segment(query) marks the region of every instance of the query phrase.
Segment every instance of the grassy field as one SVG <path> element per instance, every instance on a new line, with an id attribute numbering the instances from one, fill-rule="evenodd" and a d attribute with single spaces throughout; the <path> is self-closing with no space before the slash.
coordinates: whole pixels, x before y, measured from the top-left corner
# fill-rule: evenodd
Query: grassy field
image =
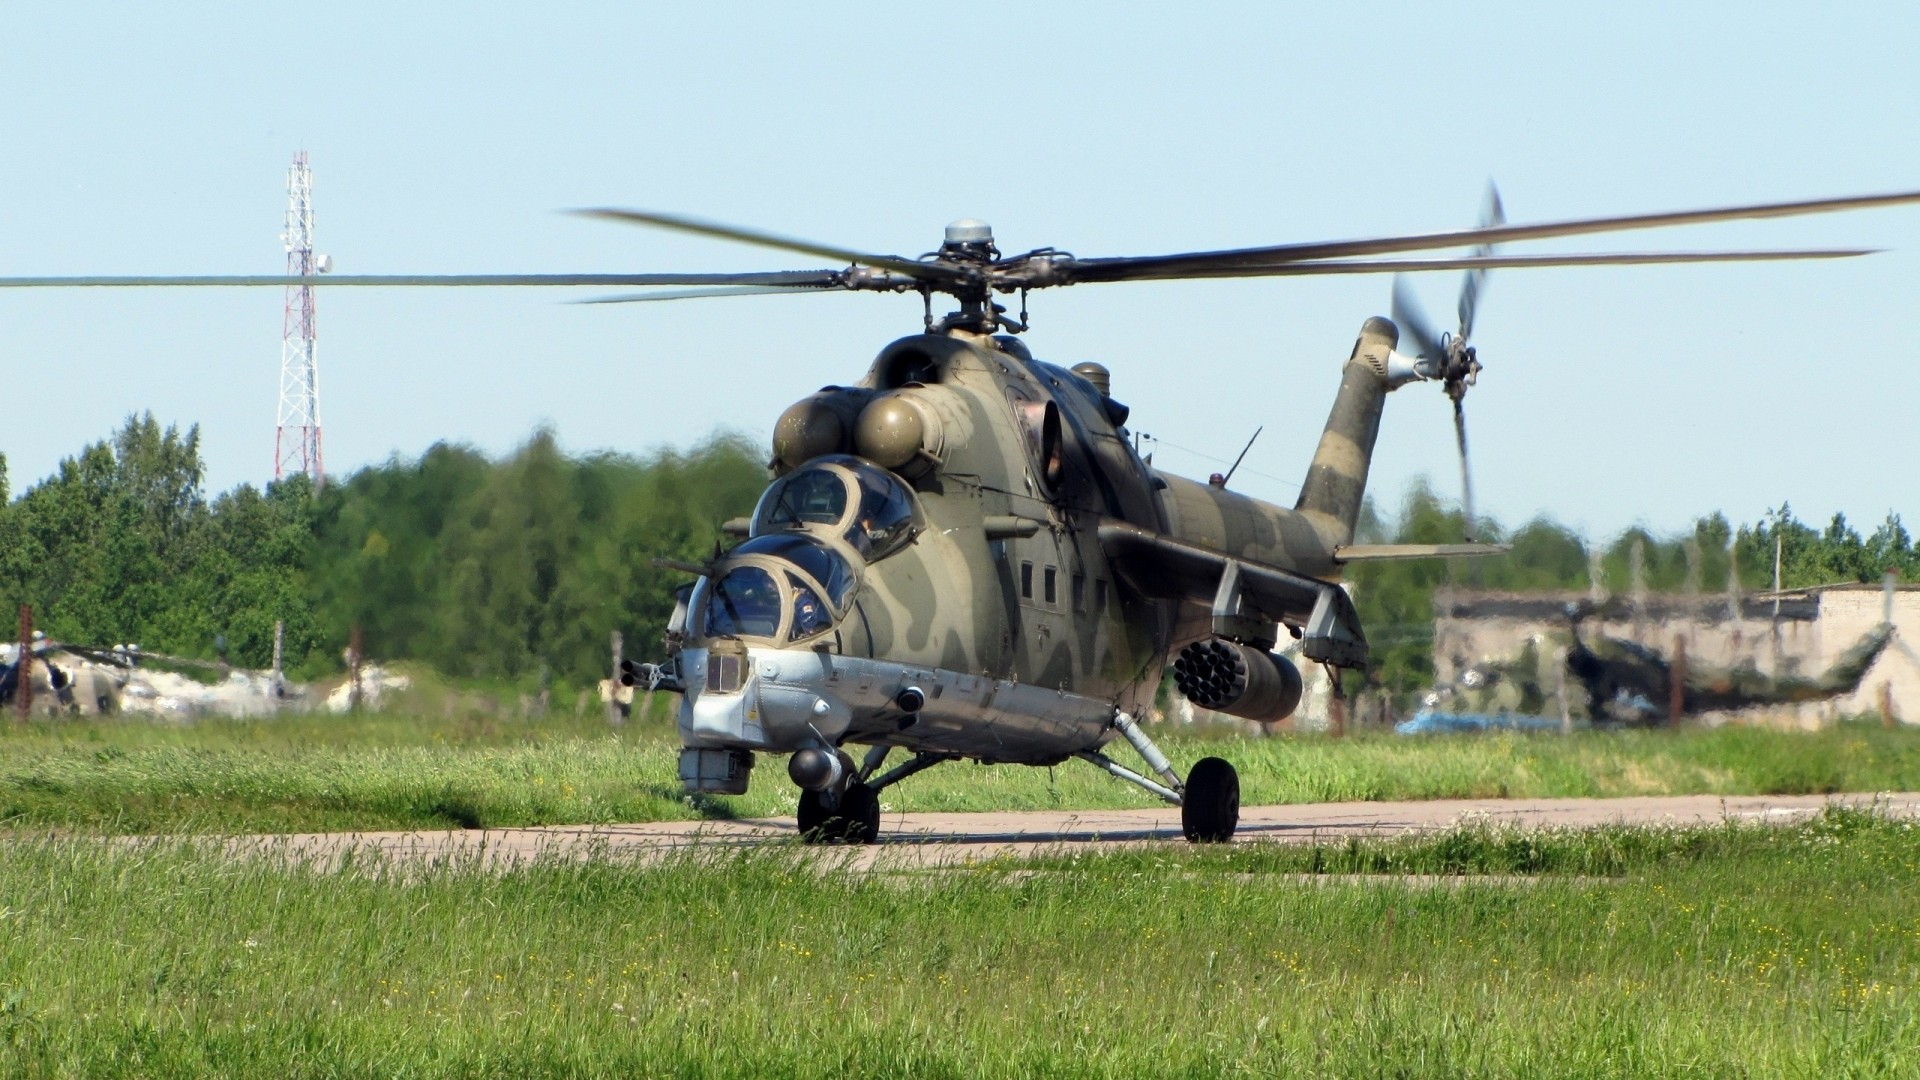
<path id="1" fill-rule="evenodd" d="M 744 853 L 707 850 L 651 867 L 548 861 L 496 875 L 463 865 L 322 872 L 271 858 L 231 862 L 188 840 L 15 839 L 0 867 L 0 1075 L 15 1076 L 792 1076 L 1911 1076 L 1920 1050 L 1920 828 L 1854 811 L 1797 826 L 1554 833 L 1471 832 L 1319 848 L 1158 846 L 1139 851 L 942 872 L 851 874 L 791 847 Z M 1476 873 L 1440 886 L 1417 879 L 1336 874 Z"/>
<path id="2" fill-rule="evenodd" d="M 442 828 L 792 815 L 796 798 L 778 757 L 765 757 L 747 797 L 687 800 L 676 779 L 676 739 L 662 697 L 652 718 L 614 730 L 598 719 L 524 721 L 479 715 L 290 715 L 273 719 L 166 724 L 120 719 L 0 724 L 0 826 L 63 826 L 120 832 L 347 830 L 351 828 Z M 1485 736 L 1241 738 L 1226 727 L 1155 731 L 1178 766 L 1216 752 L 1236 762 L 1245 803 L 1541 796 L 1639 796 L 1643 794 L 1807 794 L 1920 789 L 1920 730 L 1848 722 L 1816 733 L 1740 728 Z M 1075 760 L 1054 769 L 946 764 L 886 792 L 888 809 L 1092 809 L 1151 804 L 1148 796 Z"/>
<path id="3" fill-rule="evenodd" d="M 662 716 L 615 731 L 598 721 L 559 718 L 536 722 L 469 715 L 300 716 L 251 721 L 203 720 L 186 726 L 118 719 L 0 724 L 0 827 L 62 826 L 122 832 L 328 830 L 468 827 L 790 815 L 796 797 L 778 758 L 764 758 L 751 792 L 743 797 L 688 801 L 678 790 L 672 725 Z M 1216 753 L 1237 763 L 1247 804 L 1458 797 L 1591 796 L 1680 793 L 1777 794 L 1920 789 L 1920 732 L 1849 723 L 1815 733 L 1746 729 L 1404 738 L 1391 736 L 1238 738 L 1213 730 L 1155 731 L 1177 765 Z M 1051 769 L 950 763 L 887 791 L 888 809 L 943 810 L 1148 806 L 1149 797 L 1076 761 Z"/>

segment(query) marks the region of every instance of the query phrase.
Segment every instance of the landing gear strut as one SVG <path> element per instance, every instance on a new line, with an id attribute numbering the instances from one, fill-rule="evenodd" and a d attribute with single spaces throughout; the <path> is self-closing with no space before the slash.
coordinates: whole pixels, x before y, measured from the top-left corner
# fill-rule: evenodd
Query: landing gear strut
<path id="1" fill-rule="evenodd" d="M 1151 769 L 1167 781 L 1164 785 L 1119 764 L 1098 751 L 1084 751 L 1076 755 L 1118 778 L 1136 785 L 1182 809 L 1182 827 L 1185 837 L 1193 843 L 1224 843 L 1230 841 L 1237 828 L 1239 809 L 1239 784 L 1235 768 L 1224 759 L 1209 757 L 1196 763 L 1183 783 L 1163 753 L 1129 715 L 1118 712 L 1113 723 Z"/>

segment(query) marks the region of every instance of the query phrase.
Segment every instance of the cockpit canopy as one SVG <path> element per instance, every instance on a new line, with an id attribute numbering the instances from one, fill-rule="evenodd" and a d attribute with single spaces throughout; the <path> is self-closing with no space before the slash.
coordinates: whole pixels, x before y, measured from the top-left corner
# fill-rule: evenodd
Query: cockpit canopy
<path id="1" fill-rule="evenodd" d="M 918 530 L 919 514 L 911 489 L 893 473 L 852 455 L 828 455 L 814 459 L 772 484 L 762 496 L 752 519 L 750 536 L 758 539 L 802 531 L 842 539 L 867 561 L 877 561 L 907 545 Z"/>
<path id="2" fill-rule="evenodd" d="M 705 637 L 752 638 L 780 642 L 801 641 L 829 630 L 852 602 L 858 575 L 845 556 L 810 536 L 787 534 L 751 538 L 727 554 L 728 567 L 717 578 L 702 581 L 690 606 L 702 616 L 696 632 Z"/>

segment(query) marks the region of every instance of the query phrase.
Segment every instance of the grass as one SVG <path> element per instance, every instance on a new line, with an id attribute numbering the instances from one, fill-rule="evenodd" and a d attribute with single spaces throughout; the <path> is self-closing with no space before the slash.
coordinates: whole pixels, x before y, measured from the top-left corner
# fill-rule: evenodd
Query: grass
<path id="1" fill-rule="evenodd" d="M 116 718 L 0 725 L 0 825 L 55 826 L 130 833 L 452 828 L 791 815 L 796 799 L 777 758 L 765 758 L 746 797 L 688 800 L 676 781 L 676 742 L 661 700 L 653 718 L 614 731 L 598 720 L 556 718 L 533 722 L 472 714 L 307 716 L 170 725 Z M 1850 723 L 1817 732 L 1785 732 L 1756 728 L 1641 732 L 1403 738 L 1391 736 L 1237 738 L 1204 729 L 1154 732 L 1178 765 L 1217 753 L 1237 763 L 1247 804 L 1403 799 L 1684 794 L 1779 794 L 1920 789 L 1920 731 Z M 944 810 L 1149 806 L 1149 797 L 1076 761 L 1052 769 L 950 763 L 913 778 L 884 795 L 889 809 Z"/>
<path id="2" fill-rule="evenodd" d="M 1858 812 L 1833 812 L 1803 826 L 1534 833 L 1481 830 L 1314 848 L 1161 846 L 1024 865 L 998 863 L 939 873 L 853 874 L 800 849 L 702 850 L 653 866 L 549 860 L 495 875 L 468 864 L 321 870 L 270 858 L 231 862 L 192 840 L 116 842 L 59 836 L 12 841 L 0 869 L 0 1074 L 11 1076 L 717 1076 L 1907 1076 L 1920 1038 L 1919 827 Z M 1394 881 L 1304 885 L 1293 874 L 1313 870 L 1528 874 L 1435 888 Z"/>

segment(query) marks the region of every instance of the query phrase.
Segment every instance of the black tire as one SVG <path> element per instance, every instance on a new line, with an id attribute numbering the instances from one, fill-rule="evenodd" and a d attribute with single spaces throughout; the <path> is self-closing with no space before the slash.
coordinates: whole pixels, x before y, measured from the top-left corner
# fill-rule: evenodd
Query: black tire
<path id="1" fill-rule="evenodd" d="M 1188 774 L 1182 808 L 1182 824 L 1185 837 L 1192 843 L 1225 843 L 1231 840 L 1237 827 L 1239 812 L 1239 785 L 1237 773 L 1232 764 L 1222 759 L 1209 757 L 1196 762 Z"/>
<path id="2" fill-rule="evenodd" d="M 797 816 L 798 830 L 803 842 L 813 844 L 839 842 L 850 844 L 868 844 L 877 841 L 880 825 L 880 806 L 877 792 L 865 784 L 851 783 L 842 794 L 838 811 L 827 811 L 820 793 L 806 790 L 800 792 Z"/>
<path id="3" fill-rule="evenodd" d="M 818 792 L 802 789 L 799 795 L 797 814 L 797 828 L 802 841 L 810 844 L 823 843 L 830 839 L 827 830 L 830 816 L 824 805 Z"/>
<path id="4" fill-rule="evenodd" d="M 878 840 L 881 821 L 880 803 L 877 791 L 863 783 L 852 783 L 841 796 L 839 819 L 842 825 L 841 838 L 848 844 L 871 844 Z"/>

